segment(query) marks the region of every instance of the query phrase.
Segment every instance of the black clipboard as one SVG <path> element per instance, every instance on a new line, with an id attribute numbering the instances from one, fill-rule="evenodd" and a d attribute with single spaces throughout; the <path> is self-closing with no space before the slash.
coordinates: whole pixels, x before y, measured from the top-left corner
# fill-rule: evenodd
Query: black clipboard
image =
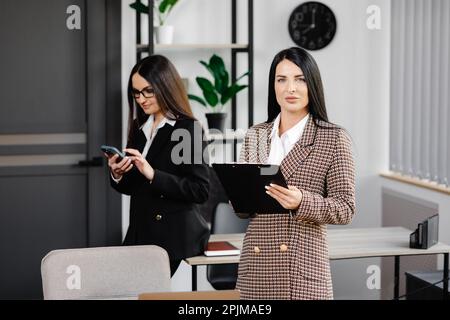
<path id="1" fill-rule="evenodd" d="M 226 163 L 222 164 L 211 164 L 216 173 L 235 211 L 239 213 L 258 213 L 262 214 L 285 213 L 289 213 L 290 210 L 284 208 L 274 199 L 266 193 L 265 187 L 271 183 L 287 188 L 287 184 L 281 171 L 279 165 L 263 164 L 237 163 Z"/>

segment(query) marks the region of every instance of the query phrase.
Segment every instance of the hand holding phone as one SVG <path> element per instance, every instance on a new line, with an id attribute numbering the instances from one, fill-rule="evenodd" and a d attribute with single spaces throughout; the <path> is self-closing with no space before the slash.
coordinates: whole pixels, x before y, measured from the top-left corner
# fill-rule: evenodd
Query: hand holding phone
<path id="1" fill-rule="evenodd" d="M 124 152 L 123 152 L 119 150 L 115 147 L 106 145 L 102 145 L 101 148 L 101 150 L 105 153 L 110 156 L 114 156 L 116 153 L 119 157 L 118 161 L 120 161 L 127 156 L 126 155 Z"/>
<path id="2" fill-rule="evenodd" d="M 115 179 L 121 179 L 122 175 L 129 171 L 133 168 L 133 164 L 130 158 L 131 157 L 127 157 L 126 153 L 121 151 L 114 147 L 105 145 L 101 145 L 101 149 L 108 157 L 108 165 L 110 168 L 112 174 Z M 117 160 L 116 158 L 112 159 L 112 158 L 117 155 Z"/>

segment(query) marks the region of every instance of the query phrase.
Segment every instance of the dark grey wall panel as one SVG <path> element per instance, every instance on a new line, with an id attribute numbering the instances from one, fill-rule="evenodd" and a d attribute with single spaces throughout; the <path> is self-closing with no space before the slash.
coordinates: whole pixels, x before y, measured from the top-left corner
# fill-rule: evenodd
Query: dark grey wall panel
<path id="1" fill-rule="evenodd" d="M 105 142 L 111 145 L 121 146 L 122 118 L 121 112 L 122 104 L 121 72 L 121 9 L 122 1 L 118 0 L 106 0 L 106 27 L 108 36 L 106 40 L 107 67 L 106 88 L 107 92 L 106 97 L 106 113 L 107 117 L 106 126 L 106 137 Z M 122 222 L 121 207 L 121 196 L 114 190 L 108 186 L 107 201 L 107 243 L 114 245 L 120 244 L 122 239 L 121 229 L 116 226 L 121 226 Z"/>
<path id="2" fill-rule="evenodd" d="M 83 0 L 50 0 L 28 1 L 1 0 L 0 5 L 0 41 L 1 45 L 0 56 L 0 134 L 13 133 L 23 133 L 82 132 L 86 130 L 86 103 L 85 82 L 86 76 L 85 61 L 86 57 L 85 42 L 86 33 L 84 13 L 85 9 Z M 69 30 L 66 26 L 66 20 L 69 16 L 66 12 L 69 5 L 78 5 L 81 9 L 81 30 Z"/>
<path id="3" fill-rule="evenodd" d="M 23 177 L 50 176 L 58 176 L 65 175 L 63 176 L 76 175 L 86 175 L 88 169 L 84 167 L 69 165 L 71 166 L 59 165 L 49 165 L 47 166 L 34 166 L 12 167 L 0 167 L 0 179 L 4 177 Z M 5 205 L 0 208 L 5 208 Z"/>
<path id="4" fill-rule="evenodd" d="M 2 288 L 0 292 L 0 299 L 34 299 L 42 297 L 40 270 L 41 259 L 50 251 L 56 249 L 82 247 L 87 247 L 87 239 L 86 192 L 79 192 L 86 189 L 86 176 L 70 176 L 62 175 L 47 177 L 0 177 L 0 250 L 2 254 L 1 263 L 0 283 Z M 14 208 L 13 212 L 3 208 Z"/>
<path id="5" fill-rule="evenodd" d="M 87 65 L 88 70 L 97 70 L 87 74 L 87 102 L 89 107 L 87 116 L 89 120 L 88 127 L 88 134 L 87 157 L 103 156 L 99 148 L 104 143 L 106 136 L 106 131 L 104 126 L 99 126 L 98 123 L 102 122 L 105 115 L 107 86 L 105 81 L 105 76 L 107 68 L 106 55 L 106 43 L 105 39 L 106 29 L 106 18 L 105 1 L 88 1 L 87 23 L 90 31 L 87 38 L 87 54 L 88 58 Z M 95 167 L 88 168 L 88 183 L 90 187 L 88 199 L 89 220 L 88 222 L 90 226 L 89 241 L 89 246 L 98 246 L 106 242 L 106 229 L 107 225 L 106 208 L 107 206 L 106 201 L 98 201 L 98 194 L 104 195 L 109 187 L 105 183 L 105 171 Z"/>
<path id="6" fill-rule="evenodd" d="M 73 144 L 71 145 L 31 145 L 9 146 L 0 146 L 0 156 L 5 155 L 33 155 L 56 154 L 71 154 L 86 153 L 86 144 Z"/>
<path id="7" fill-rule="evenodd" d="M 26 0 L 22 1 L 2 0 L 0 6 L 0 237 L 0 299 L 33 299 L 42 297 L 40 266 L 41 259 L 51 250 L 77 247 L 119 245 L 121 241 L 121 196 L 109 186 L 108 170 L 105 166 L 79 167 L 78 160 L 89 160 L 102 155 L 99 146 L 105 143 L 120 146 L 121 138 L 120 15 L 121 0 Z M 66 26 L 68 5 L 78 5 L 81 9 L 81 30 L 68 30 Z"/>

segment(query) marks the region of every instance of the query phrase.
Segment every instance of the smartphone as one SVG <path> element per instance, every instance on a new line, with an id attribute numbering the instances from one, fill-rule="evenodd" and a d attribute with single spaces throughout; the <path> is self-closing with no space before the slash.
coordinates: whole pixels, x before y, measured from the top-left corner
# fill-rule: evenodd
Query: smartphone
<path id="1" fill-rule="evenodd" d="M 119 150 L 115 147 L 112 146 L 102 145 L 101 148 L 102 151 L 107 154 L 112 156 L 116 154 L 119 155 L 119 161 L 126 157 L 126 154 L 123 152 Z"/>

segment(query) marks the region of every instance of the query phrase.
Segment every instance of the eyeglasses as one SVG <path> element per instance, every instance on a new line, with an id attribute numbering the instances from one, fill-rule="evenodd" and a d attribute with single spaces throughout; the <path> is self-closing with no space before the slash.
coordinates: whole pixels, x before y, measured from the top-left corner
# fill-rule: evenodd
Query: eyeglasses
<path id="1" fill-rule="evenodd" d="M 150 87 L 146 87 L 140 91 L 133 88 L 132 91 L 132 93 L 135 99 L 139 99 L 139 98 L 141 94 L 145 97 L 143 98 L 150 98 L 154 97 L 155 94 L 154 90 Z"/>

